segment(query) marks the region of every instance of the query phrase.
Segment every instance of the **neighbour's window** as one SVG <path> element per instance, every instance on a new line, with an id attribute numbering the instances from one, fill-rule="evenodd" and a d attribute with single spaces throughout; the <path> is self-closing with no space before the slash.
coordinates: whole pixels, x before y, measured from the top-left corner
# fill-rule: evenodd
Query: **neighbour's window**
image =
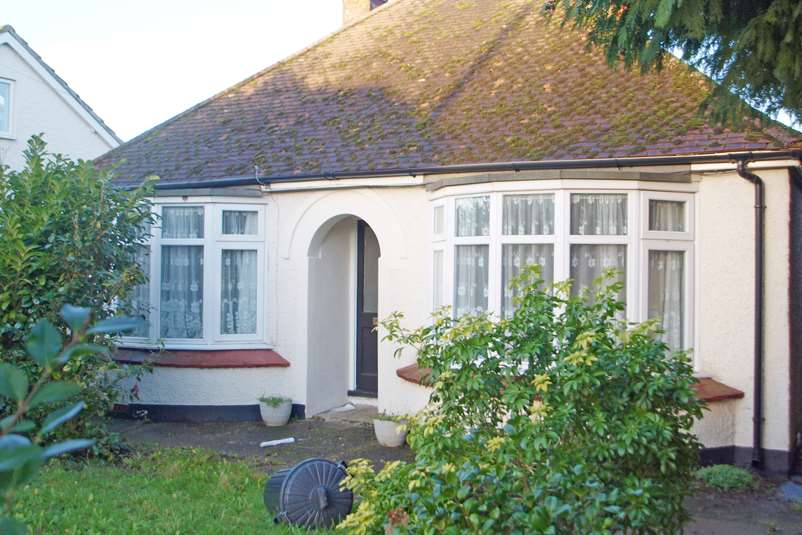
<path id="1" fill-rule="evenodd" d="M 9 81 L 0 79 L 0 134 L 9 136 L 11 133 L 11 109 L 12 87 L 12 83 Z"/>
<path id="2" fill-rule="evenodd" d="M 265 255 L 264 206 L 214 205 L 160 205 L 160 231 L 154 232 L 149 247 L 142 251 L 140 261 L 144 271 L 150 275 L 150 287 L 136 289 L 132 301 L 137 310 L 150 308 L 158 313 L 149 315 L 150 326 L 133 334 L 131 339 L 140 339 L 142 343 L 162 339 L 169 345 L 205 345 L 217 342 L 257 342 L 266 340 L 263 309 L 265 290 Z M 156 267 L 155 272 L 149 268 L 151 261 Z"/>

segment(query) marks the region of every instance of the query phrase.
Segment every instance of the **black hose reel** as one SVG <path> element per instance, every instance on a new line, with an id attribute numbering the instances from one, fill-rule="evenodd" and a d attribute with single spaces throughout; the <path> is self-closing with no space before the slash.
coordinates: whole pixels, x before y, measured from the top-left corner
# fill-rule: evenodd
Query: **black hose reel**
<path id="1" fill-rule="evenodd" d="M 350 490 L 340 488 L 340 483 L 346 477 L 345 462 L 336 463 L 322 459 L 312 458 L 301 462 L 293 467 L 281 470 L 275 473 L 268 479 L 264 493 L 264 502 L 269 512 L 274 515 L 274 521 L 278 523 L 283 522 L 307 528 L 329 528 L 334 526 L 346 517 L 351 511 L 353 503 L 353 495 Z"/>

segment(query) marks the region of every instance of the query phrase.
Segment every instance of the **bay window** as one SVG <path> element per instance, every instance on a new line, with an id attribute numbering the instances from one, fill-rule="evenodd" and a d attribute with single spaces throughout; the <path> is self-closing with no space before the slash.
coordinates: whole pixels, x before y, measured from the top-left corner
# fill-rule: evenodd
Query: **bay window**
<path id="1" fill-rule="evenodd" d="M 126 340 L 127 344 L 150 345 L 160 340 L 167 346 L 200 348 L 211 345 L 264 345 L 268 341 L 265 317 L 267 266 L 265 250 L 265 206 L 220 203 L 174 204 L 165 202 L 155 206 L 159 221 L 154 227 L 149 247 L 144 248 L 140 258 L 144 270 L 149 276 L 149 285 L 136 289 L 133 298 L 138 310 L 149 303 L 152 313 L 148 314 L 149 325 Z"/>
<path id="2" fill-rule="evenodd" d="M 573 278 L 572 294 L 579 295 L 607 270 L 614 269 L 623 288 L 618 298 L 627 305 L 622 318 L 635 322 L 657 317 L 665 333 L 664 340 L 674 349 L 692 346 L 693 190 L 660 192 L 646 191 L 627 185 L 627 189 L 553 190 L 518 191 L 512 188 L 496 187 L 493 191 L 462 196 L 440 196 L 433 206 L 433 307 L 451 304 L 455 316 L 486 311 L 506 317 L 514 311 L 516 294 L 509 284 L 527 265 L 538 264 L 545 283 Z M 450 219 L 454 228 L 442 224 Z"/>

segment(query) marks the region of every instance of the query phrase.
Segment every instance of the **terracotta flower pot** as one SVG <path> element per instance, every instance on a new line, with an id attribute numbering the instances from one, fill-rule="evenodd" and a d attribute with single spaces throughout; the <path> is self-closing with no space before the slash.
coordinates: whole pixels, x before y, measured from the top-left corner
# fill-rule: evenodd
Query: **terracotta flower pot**
<path id="1" fill-rule="evenodd" d="M 398 422 L 389 420 L 375 419 L 373 421 L 374 430 L 377 441 L 383 446 L 388 447 L 398 447 L 404 444 L 407 433 L 406 429 L 400 429 L 406 422 Z"/>
<path id="2" fill-rule="evenodd" d="M 273 427 L 286 425 L 290 419 L 292 408 L 292 400 L 284 400 L 279 405 L 274 407 L 261 401 L 259 405 L 261 417 L 265 425 Z"/>

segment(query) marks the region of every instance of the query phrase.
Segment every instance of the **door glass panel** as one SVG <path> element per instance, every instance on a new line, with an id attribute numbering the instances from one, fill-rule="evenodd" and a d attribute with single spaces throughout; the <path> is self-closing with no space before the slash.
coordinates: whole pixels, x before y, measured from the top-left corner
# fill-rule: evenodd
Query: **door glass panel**
<path id="1" fill-rule="evenodd" d="M 378 269 L 379 247 L 378 241 L 373 231 L 366 225 L 364 229 L 363 272 L 363 299 L 362 301 L 364 313 L 378 313 Z"/>

